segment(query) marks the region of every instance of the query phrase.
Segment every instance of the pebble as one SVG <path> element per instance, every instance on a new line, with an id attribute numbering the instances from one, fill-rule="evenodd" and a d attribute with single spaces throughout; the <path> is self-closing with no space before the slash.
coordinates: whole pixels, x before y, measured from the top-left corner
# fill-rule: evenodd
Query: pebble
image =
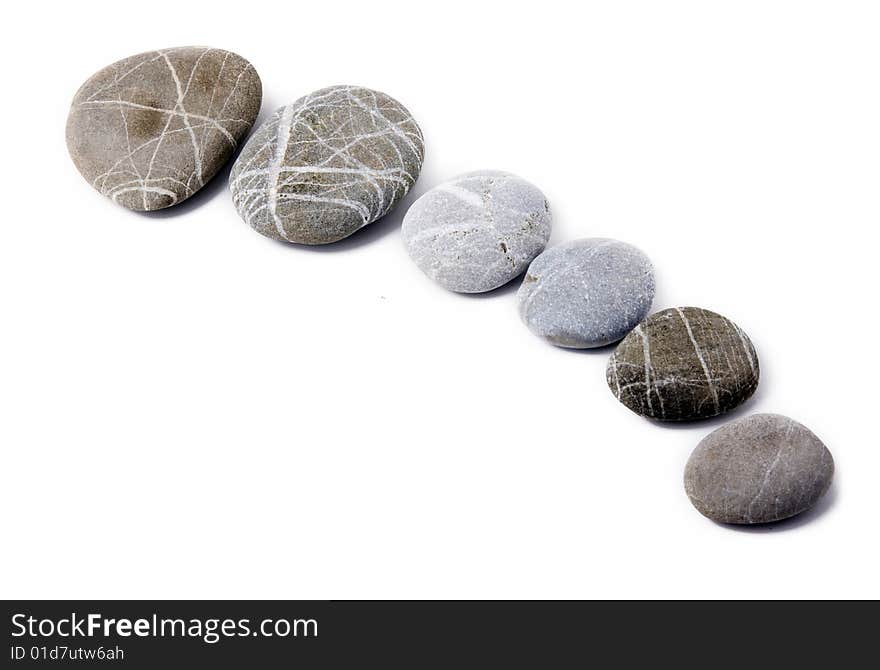
<path id="1" fill-rule="evenodd" d="M 705 516 L 717 522 L 735 524 L 757 524 L 777 521 L 802 513 L 816 504 L 830 486 L 834 471 L 834 462 L 829 450 L 809 429 L 792 419 L 776 414 L 757 414 L 733 421 L 714 431 L 701 441 L 688 460 L 684 476 L 685 490 L 693 505 Z"/>
<path id="2" fill-rule="evenodd" d="M 756 390 L 759 379 L 758 357 L 750 340 L 736 324 L 724 317 L 708 310 L 692 307 L 679 307 L 657 312 L 638 325 L 618 345 L 606 368 L 607 383 L 618 400 L 637 414 L 664 421 L 683 421 L 707 418 L 728 412 L 746 401 Z"/>
<path id="3" fill-rule="evenodd" d="M 313 245 L 336 242 L 388 214 L 407 193 L 418 178 L 424 158 L 423 134 L 412 116 L 399 102 L 381 92 L 354 86 L 334 86 L 319 90 L 277 110 L 250 138 L 235 163 L 230 176 L 230 186 L 234 203 L 241 217 L 260 234 L 281 241 Z"/>
<path id="4" fill-rule="evenodd" d="M 652 264 L 645 254 L 631 245 L 611 239 L 593 238 L 575 241 L 544 251 L 531 263 L 518 293 L 519 310 L 522 320 L 533 333 L 556 345 L 572 348 L 586 348 L 601 347 L 620 340 L 648 314 L 653 300 L 655 288 Z"/>
<path id="5" fill-rule="evenodd" d="M 148 52 L 130 57 L 105 67 L 86 81 L 75 95 L 67 121 L 66 138 L 70 156 L 83 177 L 97 190 L 117 203 L 132 210 L 149 211 L 170 207 L 187 199 L 204 186 L 231 157 L 236 148 L 250 130 L 259 112 L 262 94 L 260 79 L 250 63 L 233 52 L 203 47 L 180 47 Z"/>
<path id="6" fill-rule="evenodd" d="M 463 293 L 482 293 L 498 288 L 520 275 L 545 247 L 551 233 L 551 217 L 549 205 L 543 193 L 531 183 L 515 175 L 499 171 L 483 170 L 461 175 L 432 189 L 419 198 L 409 209 L 403 221 L 402 231 L 405 247 L 416 265 L 430 278 L 448 290 Z"/>

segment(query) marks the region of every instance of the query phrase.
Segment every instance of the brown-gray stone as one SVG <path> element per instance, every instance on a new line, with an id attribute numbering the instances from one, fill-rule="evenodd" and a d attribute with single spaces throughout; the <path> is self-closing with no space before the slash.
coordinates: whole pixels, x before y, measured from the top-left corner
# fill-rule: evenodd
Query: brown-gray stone
<path id="1" fill-rule="evenodd" d="M 757 414 L 734 421 L 714 431 L 701 441 L 690 457 L 684 473 L 685 490 L 694 506 L 705 516 L 715 521 L 734 524 L 754 524 L 778 521 L 798 514 L 811 508 L 829 488 L 834 472 L 833 458 L 827 448 L 808 428 L 791 419 L 777 414 Z"/>
<path id="2" fill-rule="evenodd" d="M 234 53 L 205 47 L 178 47 L 148 52 L 124 59 L 102 69 L 84 83 L 74 98 L 68 118 L 66 135 L 70 156 L 82 175 L 93 187 L 119 204 L 136 211 L 157 210 L 180 203 L 203 187 L 230 158 L 255 121 L 261 105 L 261 81 L 250 63 Z"/>
<path id="3" fill-rule="evenodd" d="M 609 360 L 606 371 L 607 383 L 619 401 L 638 414 L 663 421 L 683 421 L 707 418 L 725 413 L 745 402 L 757 388 L 759 377 L 758 357 L 750 340 L 738 326 L 727 318 L 708 310 L 692 307 L 665 309 L 648 317 L 623 339 Z"/>
<path id="4" fill-rule="evenodd" d="M 258 232 L 275 240 L 305 244 L 326 244 L 340 240 L 387 214 L 407 193 L 418 177 L 424 157 L 424 145 L 421 131 L 410 113 L 397 101 L 383 93 L 356 86 L 333 86 L 312 93 L 278 110 L 250 138 L 233 166 L 229 181 L 234 203 L 241 217 Z"/>

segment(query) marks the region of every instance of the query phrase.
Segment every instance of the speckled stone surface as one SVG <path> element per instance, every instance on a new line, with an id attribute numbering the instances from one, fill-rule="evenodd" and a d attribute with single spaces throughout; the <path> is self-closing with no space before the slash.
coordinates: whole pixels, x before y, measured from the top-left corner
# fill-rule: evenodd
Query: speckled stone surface
<path id="1" fill-rule="evenodd" d="M 493 290 L 507 283 L 522 273 L 528 265 L 545 247 L 551 233 L 551 216 L 549 206 L 542 192 L 529 182 L 515 175 L 499 171 L 484 170 L 461 175 L 432 189 L 417 200 L 409 209 L 404 219 L 402 233 L 406 249 L 417 266 L 429 277 L 448 290 L 465 293 L 479 293 Z"/>
<path id="2" fill-rule="evenodd" d="M 693 307 L 670 308 L 653 314 L 637 326 L 619 344 L 608 363 L 606 371 L 607 384 L 620 402 L 638 414 L 659 420 L 682 421 L 701 419 L 723 414 L 745 402 L 756 390 L 759 379 L 758 357 L 750 340 L 736 324 L 724 317 L 708 310 Z"/>
<path id="3" fill-rule="evenodd" d="M 556 345 L 573 348 L 600 347 L 617 341 L 623 337 L 648 314 L 653 300 L 655 288 L 653 267 L 646 255 L 632 245 L 606 238 L 593 238 L 575 241 L 543 251 L 530 265 L 518 293 L 520 317 L 532 332 Z"/>
<path id="4" fill-rule="evenodd" d="M 684 482 L 686 492 L 694 506 L 705 516 L 715 521 L 734 524 L 753 524 L 773 522 L 797 515 L 811 508 L 830 487 L 834 471 L 833 457 L 823 443 L 806 427 L 787 417 L 774 414 L 757 414 L 734 421 L 714 431 L 701 441 L 690 457 L 685 469 Z"/>
<path id="5" fill-rule="evenodd" d="M 333 86 L 312 93 L 276 111 L 250 138 L 234 164 L 230 177 L 230 186 L 235 206 L 243 219 L 262 235 L 281 241 L 313 245 L 330 243 L 340 240 L 389 213 L 407 193 L 418 177 L 424 157 L 424 144 L 421 131 L 410 113 L 398 102 L 385 94 L 366 88 L 351 86 Z"/>
<path id="6" fill-rule="evenodd" d="M 106 67 L 87 80 L 76 94 L 69 113 L 66 132 L 68 150 L 78 170 L 93 187 L 119 204 L 136 211 L 157 210 L 180 203 L 202 188 L 230 158 L 255 121 L 261 105 L 261 81 L 249 62 L 234 53 L 205 47 L 178 47 L 149 52 L 127 58 Z"/>

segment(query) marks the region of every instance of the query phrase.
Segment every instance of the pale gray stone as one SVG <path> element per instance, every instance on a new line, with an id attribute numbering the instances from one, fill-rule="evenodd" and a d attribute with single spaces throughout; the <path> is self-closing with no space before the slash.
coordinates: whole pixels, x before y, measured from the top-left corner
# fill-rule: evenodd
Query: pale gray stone
<path id="1" fill-rule="evenodd" d="M 261 81 L 249 62 L 232 52 L 204 47 L 178 47 L 149 52 L 127 58 L 106 67 L 87 80 L 75 95 L 68 117 L 66 135 L 69 152 L 78 170 L 93 187 L 122 206 L 139 211 L 157 210 L 180 203 L 202 188 L 230 158 L 255 121 L 261 105 Z"/>
<path id="2" fill-rule="evenodd" d="M 714 431 L 701 441 L 688 460 L 684 476 L 685 490 L 694 506 L 705 516 L 715 521 L 734 524 L 754 524 L 778 521 L 801 513 L 814 506 L 830 486 L 834 471 L 834 462 L 829 450 L 808 428 L 791 419 L 777 414 L 757 414 L 734 421 Z"/>
<path id="3" fill-rule="evenodd" d="M 233 166 L 229 181 L 234 203 L 241 217 L 258 232 L 276 240 L 310 245 L 331 243 L 340 240 L 389 213 L 406 194 L 418 177 L 424 157 L 424 144 L 421 131 L 410 113 L 396 100 L 378 91 L 356 86 L 335 86 L 319 90 L 277 110 L 250 138 Z"/>
<path id="4" fill-rule="evenodd" d="M 591 238 L 572 242 L 543 251 L 530 265 L 518 294 L 520 317 L 533 333 L 556 345 L 572 348 L 589 348 L 605 346 L 622 338 L 646 316 L 650 309 L 655 291 L 653 267 L 646 255 L 631 245 L 611 239 Z"/>
<path id="5" fill-rule="evenodd" d="M 484 170 L 461 175 L 430 190 L 412 205 L 405 216 L 402 228 L 403 240 L 409 255 L 426 275 L 448 290 L 465 293 L 481 293 L 500 287 L 520 275 L 545 247 L 551 233 L 551 216 L 548 202 L 539 189 L 522 178 L 505 172 Z"/>

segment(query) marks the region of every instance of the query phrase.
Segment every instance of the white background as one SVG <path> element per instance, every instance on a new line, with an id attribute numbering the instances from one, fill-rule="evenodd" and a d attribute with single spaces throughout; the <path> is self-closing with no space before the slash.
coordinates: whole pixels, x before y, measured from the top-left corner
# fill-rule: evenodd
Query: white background
<path id="1" fill-rule="evenodd" d="M 13 11 L 4 41 L 0 356 L 1 517 L 0 595 L 8 597 L 332 598 L 880 597 L 878 571 L 877 260 L 880 169 L 880 9 L 872 2 L 477 2 L 187 3 L 180 2 L 27 4 Z M 511 170 L 543 188 L 556 214 L 551 244 L 589 236 L 616 237 L 640 246 L 657 265 L 656 308 L 696 304 L 739 322 L 757 345 L 763 374 L 758 394 L 735 417 L 762 410 L 787 414 L 812 428 L 832 450 L 838 468 L 833 489 L 817 509 L 800 519 L 753 531 L 718 526 L 695 512 L 682 490 L 682 469 L 695 443 L 728 418 L 680 427 L 648 423 L 618 404 L 603 381 L 608 349 L 580 354 L 541 343 L 517 319 L 515 285 L 480 298 L 449 294 L 423 277 L 401 248 L 399 221 L 412 199 L 448 177 L 481 167 Z M 316 250 L 263 239 L 238 218 L 222 174 L 185 205 L 152 215 L 129 213 L 90 189 L 67 157 L 64 130 L 69 101 L 86 77 L 117 59 L 150 49 L 191 44 L 228 48 L 249 59 L 264 80 L 263 120 L 275 108 L 323 86 L 350 82 L 386 91 L 410 109 L 425 132 L 428 159 L 413 193 L 393 214 L 341 243 Z"/>

